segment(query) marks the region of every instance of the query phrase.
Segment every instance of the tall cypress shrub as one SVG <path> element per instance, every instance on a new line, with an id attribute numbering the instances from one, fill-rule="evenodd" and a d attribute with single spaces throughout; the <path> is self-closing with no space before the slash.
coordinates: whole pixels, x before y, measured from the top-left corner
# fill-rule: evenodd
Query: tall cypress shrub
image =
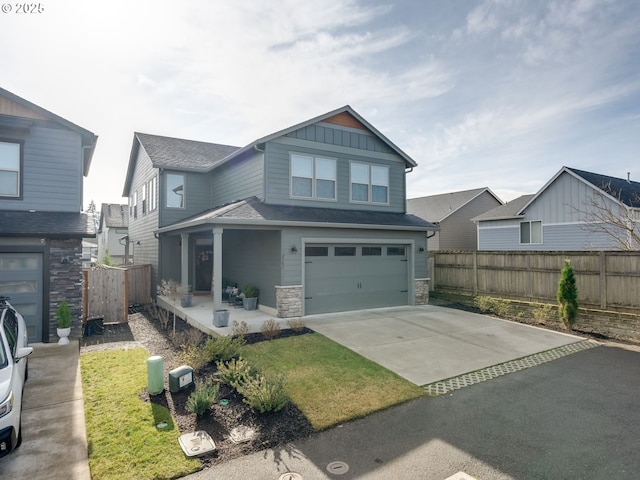
<path id="1" fill-rule="evenodd" d="M 559 315 L 566 328 L 571 330 L 576 320 L 578 311 L 577 288 L 573 270 L 569 260 L 565 258 L 563 265 L 557 291 L 557 299 L 559 306 Z"/>

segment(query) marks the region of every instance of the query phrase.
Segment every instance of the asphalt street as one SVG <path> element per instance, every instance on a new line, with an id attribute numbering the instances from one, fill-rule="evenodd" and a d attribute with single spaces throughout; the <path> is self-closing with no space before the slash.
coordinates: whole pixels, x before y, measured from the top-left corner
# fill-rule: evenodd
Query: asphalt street
<path id="1" fill-rule="evenodd" d="M 399 479 L 444 480 L 461 471 L 478 480 L 501 479 L 640 479 L 640 458 L 637 435 L 640 430 L 640 352 L 605 346 L 599 346 L 541 365 L 458 390 L 444 396 L 423 398 L 332 429 L 276 451 L 270 450 L 247 456 L 193 475 L 189 479 L 277 479 L 287 472 L 299 473 L 302 479 L 361 479 L 366 480 Z"/>

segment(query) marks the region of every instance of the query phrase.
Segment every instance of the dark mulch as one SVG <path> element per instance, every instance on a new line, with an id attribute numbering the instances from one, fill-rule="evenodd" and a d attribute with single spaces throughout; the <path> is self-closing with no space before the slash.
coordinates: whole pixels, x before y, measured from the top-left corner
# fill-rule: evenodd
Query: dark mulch
<path id="1" fill-rule="evenodd" d="M 159 319 L 149 312 L 140 311 L 129 315 L 129 324 L 104 324 L 104 334 L 82 337 L 80 341 L 83 352 L 126 347 L 142 346 L 152 355 L 162 355 L 165 378 L 165 389 L 161 394 L 150 396 L 147 391 L 141 392 L 141 399 L 161 405 L 170 410 L 175 423 L 181 434 L 204 430 L 211 436 L 216 445 L 216 451 L 200 458 L 205 468 L 246 454 L 280 446 L 312 434 L 313 430 L 305 416 L 290 401 L 281 411 L 260 414 L 243 402 L 241 396 L 231 387 L 221 384 L 218 397 L 219 401 L 204 415 L 199 417 L 186 411 L 185 406 L 194 386 L 176 393 L 170 392 L 168 386 L 168 372 L 181 365 L 179 354 L 181 342 L 199 337 L 198 331 L 178 318 L 174 338 L 172 322 L 164 329 Z M 249 427 L 255 431 L 254 439 L 245 443 L 233 443 L 229 433 L 237 426 Z M 281 330 L 278 339 L 313 332 L 306 328 L 299 332 L 288 329 Z M 215 365 L 208 365 L 195 376 L 196 380 L 205 378 L 215 373 Z M 244 337 L 249 344 L 266 341 L 262 333 L 250 333 Z"/>

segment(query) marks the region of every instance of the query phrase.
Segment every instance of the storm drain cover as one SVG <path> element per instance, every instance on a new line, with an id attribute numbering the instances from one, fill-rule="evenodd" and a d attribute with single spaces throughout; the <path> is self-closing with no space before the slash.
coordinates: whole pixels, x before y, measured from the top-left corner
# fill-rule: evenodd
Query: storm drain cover
<path id="1" fill-rule="evenodd" d="M 230 433 L 230 439 L 235 443 L 243 443 L 251 441 L 255 436 L 255 430 L 249 427 L 241 425 L 232 429 Z"/>
<path id="2" fill-rule="evenodd" d="M 349 467 L 347 463 L 340 461 L 335 461 L 330 463 L 329 463 L 326 468 L 328 472 L 337 475 L 341 475 L 346 473 L 349 471 Z"/>
<path id="3" fill-rule="evenodd" d="M 279 480 L 303 480 L 303 478 L 301 474 L 294 472 L 288 472 L 281 475 L 280 474 Z"/>
<path id="4" fill-rule="evenodd" d="M 184 434 L 179 437 L 179 443 L 186 456 L 200 456 L 215 450 L 215 445 L 213 440 L 206 431 L 197 431 L 192 433 Z"/>

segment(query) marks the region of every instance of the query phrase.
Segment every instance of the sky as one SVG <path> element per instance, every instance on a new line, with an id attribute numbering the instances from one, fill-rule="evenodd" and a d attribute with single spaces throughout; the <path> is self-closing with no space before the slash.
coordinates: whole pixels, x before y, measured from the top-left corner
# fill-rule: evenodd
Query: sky
<path id="1" fill-rule="evenodd" d="M 100 136 L 88 176 L 84 181 L 84 204 L 127 203 L 122 194 L 134 131 L 242 147 L 257 139 L 348 104 L 419 164 L 407 177 L 407 198 L 488 187 L 504 201 L 537 191 L 564 166 L 622 178 L 640 180 L 640 3 L 636 0 L 407 0 L 385 1 L 355 0 L 180 0 L 41 0 L 33 13 L 18 12 L 20 3 L 2 2 L 0 14 L 0 86 Z"/>

